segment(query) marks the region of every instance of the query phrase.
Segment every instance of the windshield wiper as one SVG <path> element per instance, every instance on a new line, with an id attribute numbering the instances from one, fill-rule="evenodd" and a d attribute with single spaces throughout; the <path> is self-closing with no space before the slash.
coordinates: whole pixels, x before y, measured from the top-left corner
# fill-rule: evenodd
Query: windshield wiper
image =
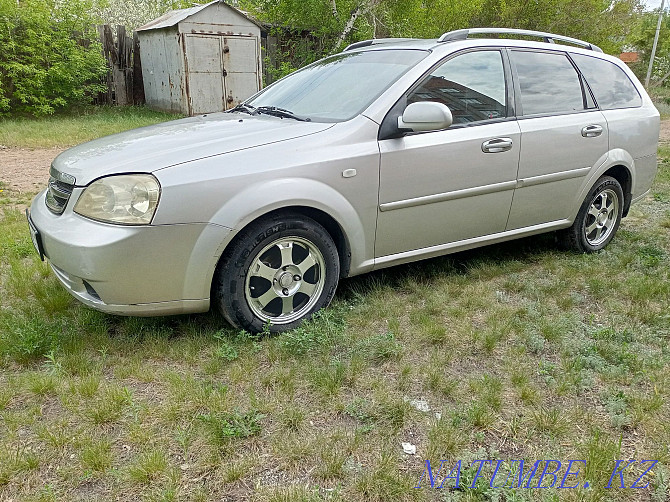
<path id="1" fill-rule="evenodd" d="M 273 106 L 261 106 L 255 109 L 256 114 L 265 114 L 275 116 L 282 118 L 289 118 L 301 121 L 309 122 L 311 119 L 307 117 L 302 117 L 295 114 L 289 110 Z"/>
<path id="2" fill-rule="evenodd" d="M 245 103 L 241 103 L 236 106 L 228 111 L 229 113 L 238 112 L 243 112 L 247 113 L 251 115 L 256 115 L 257 113 L 256 108 L 251 105 Z"/>

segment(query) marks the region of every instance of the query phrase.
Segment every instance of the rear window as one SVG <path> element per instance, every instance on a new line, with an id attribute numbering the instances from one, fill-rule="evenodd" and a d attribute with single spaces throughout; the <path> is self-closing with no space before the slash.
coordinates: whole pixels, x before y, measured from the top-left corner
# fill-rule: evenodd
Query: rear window
<path id="1" fill-rule="evenodd" d="M 577 54 L 570 54 L 579 68 L 594 94 L 600 108 L 606 110 L 619 108 L 638 107 L 642 105 L 642 100 L 639 93 L 630 79 L 621 68 L 611 62 L 594 57 Z"/>
<path id="2" fill-rule="evenodd" d="M 585 104 L 579 75 L 566 54 L 537 52 L 511 51 L 511 58 L 518 74 L 523 116 L 528 115 L 558 113 L 567 113 L 585 110 Z"/>

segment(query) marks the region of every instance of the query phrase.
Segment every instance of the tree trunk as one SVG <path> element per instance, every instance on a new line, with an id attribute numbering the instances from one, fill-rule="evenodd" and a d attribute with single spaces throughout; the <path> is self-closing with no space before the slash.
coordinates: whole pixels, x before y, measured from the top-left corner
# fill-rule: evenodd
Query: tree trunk
<path id="1" fill-rule="evenodd" d="M 345 25 L 342 32 L 339 37 L 334 47 L 334 51 L 336 51 L 344 41 L 349 34 L 353 28 L 357 19 L 363 14 L 371 10 L 378 4 L 380 0 L 366 0 L 365 2 L 359 5 L 353 10 L 349 19 Z"/>

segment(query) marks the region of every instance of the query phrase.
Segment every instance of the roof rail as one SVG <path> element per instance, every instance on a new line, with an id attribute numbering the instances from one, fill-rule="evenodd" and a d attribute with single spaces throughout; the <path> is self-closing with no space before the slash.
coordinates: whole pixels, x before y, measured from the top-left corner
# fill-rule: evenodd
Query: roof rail
<path id="1" fill-rule="evenodd" d="M 604 52 L 597 46 L 592 44 L 578 39 L 544 32 L 518 29 L 496 28 L 471 28 L 452 31 L 444 34 L 438 39 L 438 43 L 462 40 L 466 40 L 470 35 L 483 34 L 499 34 L 525 36 L 540 37 L 547 43 L 563 42 L 575 45 L 598 52 Z"/>
<path id="2" fill-rule="evenodd" d="M 411 38 L 383 38 L 379 39 L 374 39 L 366 40 L 354 43 L 348 46 L 344 50 L 345 52 L 359 48 L 375 45 L 388 43 L 403 42 L 411 40 L 416 40 Z"/>

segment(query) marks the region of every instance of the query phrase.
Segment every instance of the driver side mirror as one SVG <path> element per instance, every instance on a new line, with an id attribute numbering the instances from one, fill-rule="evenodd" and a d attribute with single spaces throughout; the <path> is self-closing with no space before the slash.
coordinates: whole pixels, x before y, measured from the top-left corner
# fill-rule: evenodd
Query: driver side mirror
<path id="1" fill-rule="evenodd" d="M 398 128 L 401 130 L 409 130 L 415 132 L 437 131 L 446 129 L 452 125 L 453 121 L 452 113 L 446 105 L 436 102 L 426 101 L 413 103 L 407 106 L 402 116 L 398 118 Z"/>

